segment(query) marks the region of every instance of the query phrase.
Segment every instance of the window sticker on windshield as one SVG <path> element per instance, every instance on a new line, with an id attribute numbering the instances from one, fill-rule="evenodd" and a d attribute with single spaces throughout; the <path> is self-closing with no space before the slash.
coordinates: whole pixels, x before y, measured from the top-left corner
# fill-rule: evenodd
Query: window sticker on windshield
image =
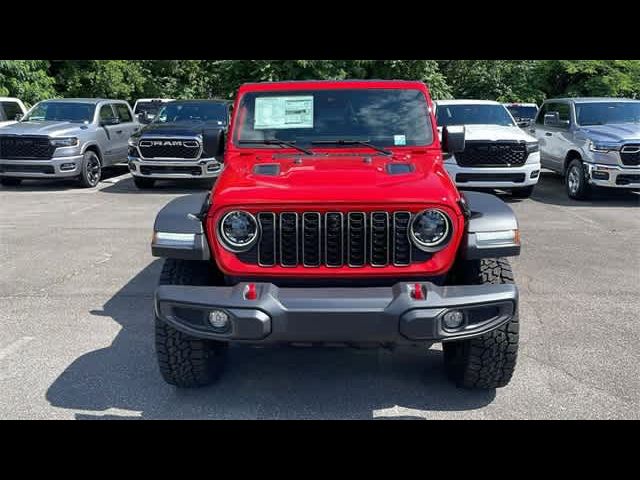
<path id="1" fill-rule="evenodd" d="M 255 108 L 254 129 L 278 129 L 301 128 L 313 128 L 313 96 L 284 96 L 282 97 L 257 97 L 255 100 Z"/>
<path id="2" fill-rule="evenodd" d="M 404 135 L 394 135 L 394 145 L 406 145 L 406 136 Z"/>

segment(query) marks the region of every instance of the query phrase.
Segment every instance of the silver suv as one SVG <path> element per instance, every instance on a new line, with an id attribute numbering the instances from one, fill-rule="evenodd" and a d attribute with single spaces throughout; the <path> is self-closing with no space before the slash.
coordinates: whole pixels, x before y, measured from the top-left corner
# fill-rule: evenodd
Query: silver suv
<path id="1" fill-rule="evenodd" d="M 83 187 L 93 187 L 101 180 L 102 168 L 127 161 L 127 142 L 130 136 L 140 129 L 141 125 L 134 117 L 128 103 L 120 100 L 94 99 L 57 99 L 38 102 L 19 122 L 0 129 L 0 184 L 5 185 L 17 185 L 24 179 L 76 178 Z"/>
<path id="2" fill-rule="evenodd" d="M 542 105 L 535 121 L 529 129 L 539 142 L 542 167 L 558 172 L 566 178 L 566 190 L 569 197 L 577 199 L 586 199 L 595 187 L 640 188 L 640 100 L 614 98 L 562 98 L 548 100 Z"/>

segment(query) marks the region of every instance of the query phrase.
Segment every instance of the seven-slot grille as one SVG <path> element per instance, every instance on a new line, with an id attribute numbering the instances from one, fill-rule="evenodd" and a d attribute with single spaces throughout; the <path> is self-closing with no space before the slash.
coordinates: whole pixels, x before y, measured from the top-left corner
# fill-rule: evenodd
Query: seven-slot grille
<path id="1" fill-rule="evenodd" d="M 357 267 L 369 266 L 380 267 L 391 265 L 408 266 L 412 262 L 413 249 L 408 236 L 411 213 L 403 211 L 395 212 L 383 212 L 306 212 L 302 213 L 290 212 L 275 213 L 271 212 L 261 212 L 256 215 L 261 227 L 261 237 L 257 247 L 257 256 L 249 255 L 243 258 L 257 260 L 258 265 L 265 267 L 277 266 L 292 267 L 300 266 L 311 267 L 340 267 L 344 266 Z"/>
<path id="2" fill-rule="evenodd" d="M 34 136 L 26 137 L 0 136 L 0 158 L 7 159 L 51 159 L 56 147 L 52 146 L 48 137 Z"/>
<path id="3" fill-rule="evenodd" d="M 628 144 L 624 145 L 620 152 L 620 156 L 623 164 L 627 166 L 640 166 L 640 144 Z"/>
<path id="4" fill-rule="evenodd" d="M 200 153 L 200 142 L 193 139 L 141 139 L 138 144 L 138 148 L 142 157 L 147 159 L 158 158 L 197 159 Z"/>
<path id="5" fill-rule="evenodd" d="M 470 141 L 466 143 L 464 151 L 455 154 L 455 158 L 458 165 L 465 167 L 489 167 L 522 166 L 526 161 L 528 156 L 526 144 L 522 142 L 480 142 Z"/>

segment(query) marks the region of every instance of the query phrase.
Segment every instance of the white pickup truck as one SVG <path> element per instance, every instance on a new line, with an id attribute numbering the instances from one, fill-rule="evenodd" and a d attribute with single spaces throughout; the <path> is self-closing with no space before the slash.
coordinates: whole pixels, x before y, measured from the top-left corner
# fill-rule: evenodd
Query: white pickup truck
<path id="1" fill-rule="evenodd" d="M 459 188 L 485 188 L 510 190 L 514 197 L 526 198 L 531 195 L 540 175 L 540 154 L 537 140 L 518 127 L 514 119 L 505 106 L 495 101 L 481 100 L 441 100 L 435 102 L 438 128 L 454 125 L 464 125 L 466 132 L 466 142 L 464 151 L 445 157 L 445 168 Z"/>
<path id="2" fill-rule="evenodd" d="M 24 116 L 27 110 L 22 101 L 16 98 L 10 97 L 0 97 L 0 127 L 16 123 L 18 120 L 17 116 Z"/>

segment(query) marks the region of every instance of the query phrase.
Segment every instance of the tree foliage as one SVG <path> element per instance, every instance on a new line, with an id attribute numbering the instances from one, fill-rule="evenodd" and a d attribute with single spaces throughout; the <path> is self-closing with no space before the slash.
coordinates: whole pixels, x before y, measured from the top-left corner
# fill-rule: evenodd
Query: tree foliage
<path id="1" fill-rule="evenodd" d="M 12 96 L 20 98 L 24 102 L 29 105 L 45 98 L 51 98 L 58 95 L 54 87 L 55 81 L 53 77 L 49 74 L 50 64 L 48 61 L 38 60 L 16 60 L 12 61 L 0 60 L 0 96 Z"/>

